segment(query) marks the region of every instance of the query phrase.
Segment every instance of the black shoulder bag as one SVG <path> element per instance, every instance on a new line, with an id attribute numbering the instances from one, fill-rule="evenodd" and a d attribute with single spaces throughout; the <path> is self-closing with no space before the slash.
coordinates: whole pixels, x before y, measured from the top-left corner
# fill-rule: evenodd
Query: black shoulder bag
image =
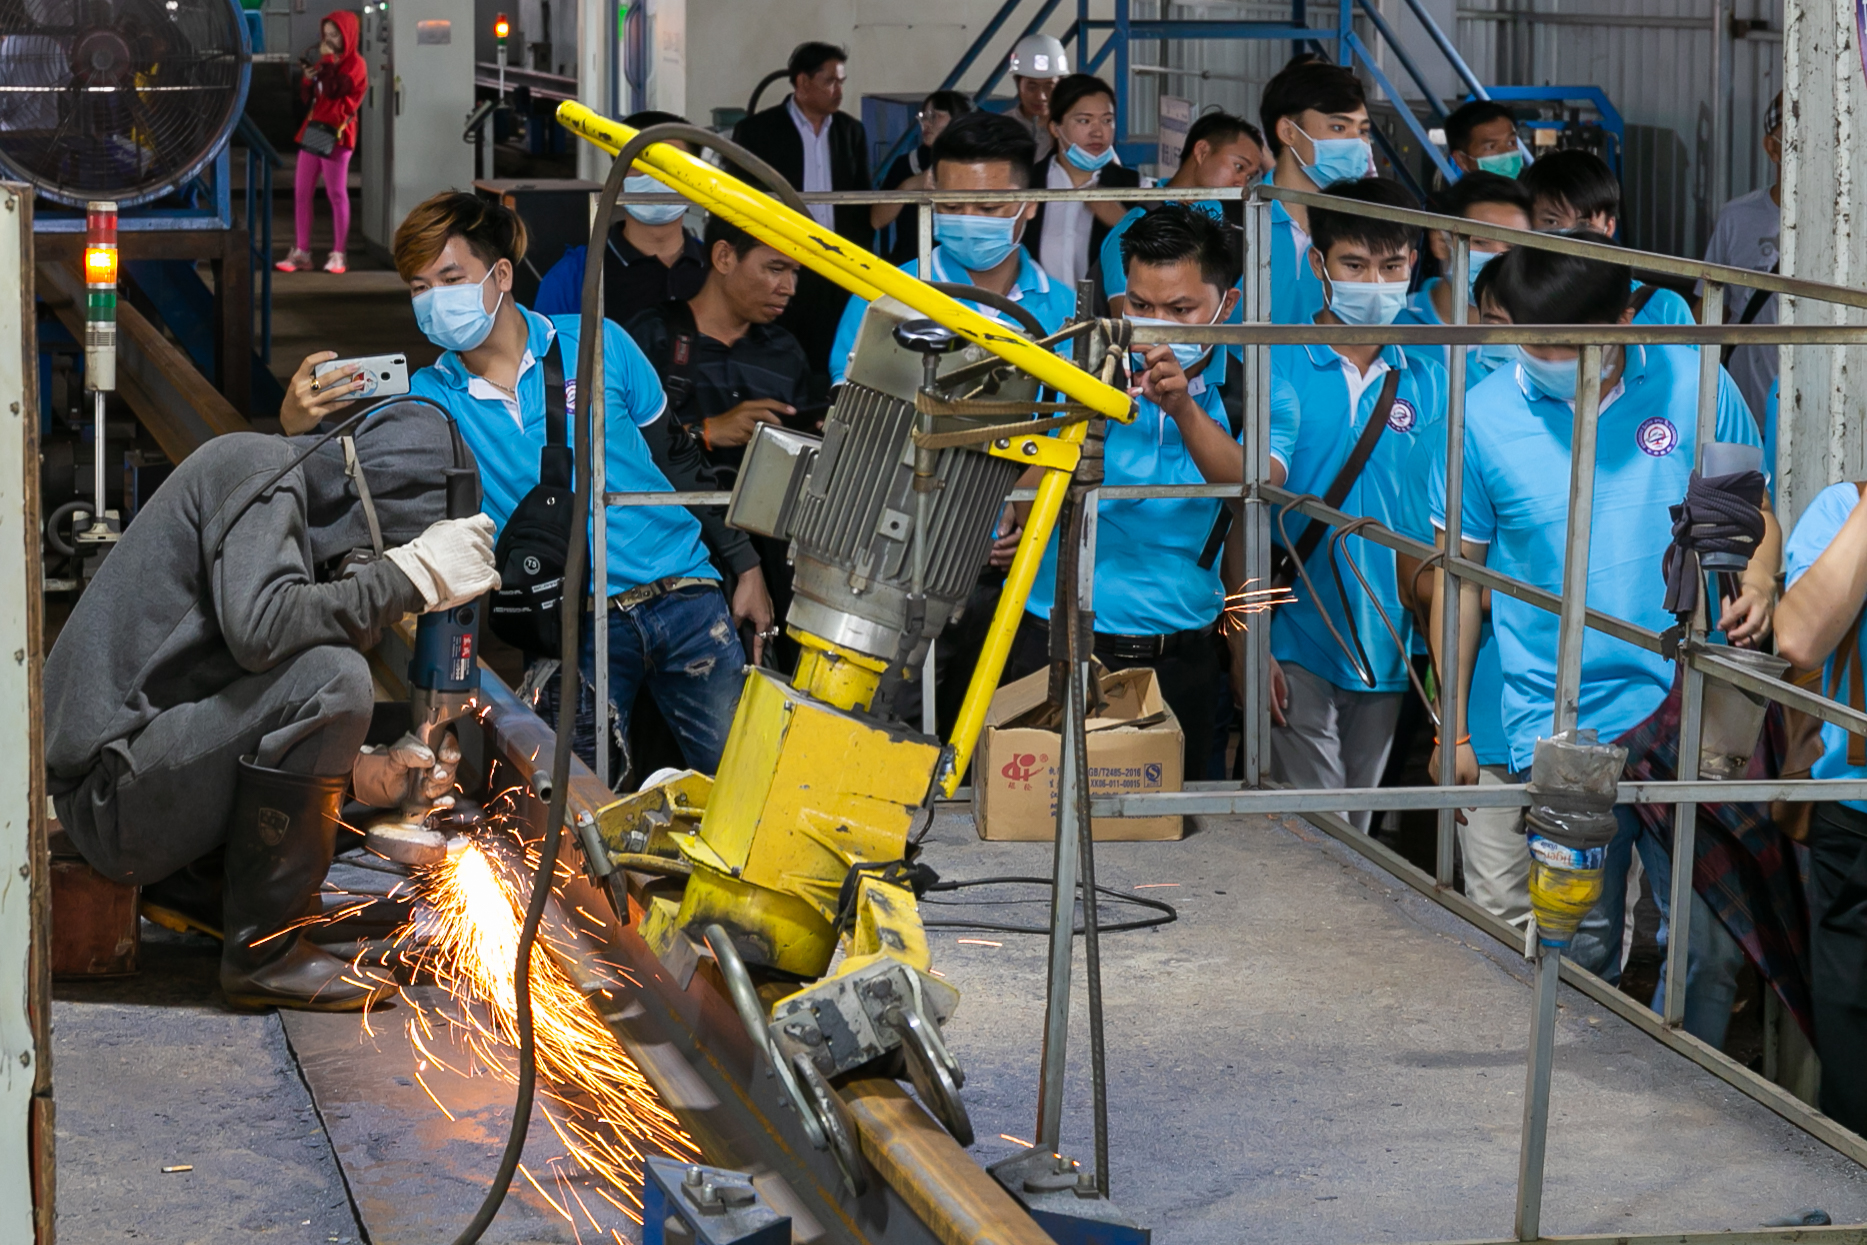
<path id="1" fill-rule="evenodd" d="M 572 454 L 567 441 L 567 401 L 559 335 L 555 335 L 542 362 L 546 415 L 546 443 L 540 452 L 539 482 L 517 503 L 495 545 L 495 561 L 502 583 L 492 596 L 490 623 L 495 634 L 529 656 L 559 658 L 565 565 L 572 528 Z"/>

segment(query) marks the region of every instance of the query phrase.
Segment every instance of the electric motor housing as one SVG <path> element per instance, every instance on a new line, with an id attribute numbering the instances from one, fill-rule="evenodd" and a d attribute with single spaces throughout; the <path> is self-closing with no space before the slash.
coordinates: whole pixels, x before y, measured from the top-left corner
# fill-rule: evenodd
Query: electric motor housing
<path id="1" fill-rule="evenodd" d="M 991 549 L 998 516 L 1022 469 L 1018 463 L 984 454 L 984 444 L 939 450 L 927 521 L 924 597 L 914 600 L 913 534 L 917 500 L 914 490 L 916 395 L 923 383 L 923 355 L 904 348 L 895 339 L 896 326 L 922 317 L 900 302 L 882 297 L 869 306 L 860 327 L 846 378 L 820 439 L 763 425 L 746 453 L 728 514 L 729 523 L 791 543 L 794 598 L 787 615 L 788 625 L 855 652 L 889 663 L 896 678 L 915 679 L 928 648 L 968 598 Z M 1019 371 L 988 385 L 987 396 L 1000 401 L 1036 400 L 1037 382 Z M 989 358 L 980 347 L 968 346 L 940 358 L 940 376 Z M 1006 420 L 963 416 L 939 418 L 937 432 L 991 427 Z"/>

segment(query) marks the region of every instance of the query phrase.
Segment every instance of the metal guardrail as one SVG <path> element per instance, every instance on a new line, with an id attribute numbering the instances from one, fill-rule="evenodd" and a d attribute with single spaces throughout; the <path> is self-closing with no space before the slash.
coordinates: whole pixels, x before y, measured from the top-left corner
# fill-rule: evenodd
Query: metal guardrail
<path id="1" fill-rule="evenodd" d="M 1357 537 L 1422 558 L 1437 557 L 1448 602 L 1481 588 L 1507 594 L 1559 617 L 1555 733 L 1576 725 L 1583 633 L 1592 628 L 1651 651 L 1661 651 L 1656 632 L 1585 607 L 1601 353 L 1606 346 L 1638 344 L 1867 344 L 1867 325 L 1472 326 L 1461 300 L 1451 326 L 1361 327 L 1270 324 L 1270 203 L 1278 201 L 1445 231 L 1452 237 L 1451 284 L 1464 286 L 1474 238 L 1555 251 L 1702 282 L 1701 308 L 1721 308 L 1726 283 L 1853 307 L 1867 307 L 1867 291 L 1854 289 L 1261 184 L 1246 197 L 1245 324 L 1134 329 L 1135 341 L 1237 345 L 1244 353 L 1247 403 L 1242 445 L 1245 484 L 1103 487 L 1109 498 L 1208 496 L 1242 502 L 1247 581 L 1269 582 L 1271 505 L 1287 506 L 1337 526 L 1353 517 L 1269 484 L 1269 346 L 1283 344 L 1551 344 L 1580 346 L 1563 582 L 1560 593 L 1507 577 L 1461 555 L 1466 357 L 1462 349 L 1449 350 L 1445 555 L 1378 526 L 1358 528 Z M 1268 770 L 1268 636 L 1262 627 L 1246 630 L 1244 766 L 1249 791 L 1200 790 L 1087 800 L 1087 810 L 1097 816 L 1156 816 L 1165 813 L 1299 812 L 1482 928 L 1501 924 L 1453 891 L 1454 812 L 1457 808 L 1523 805 L 1522 788 L 1457 786 L 1450 749 L 1442 757 L 1438 786 L 1400 789 L 1294 791 L 1272 787 Z M 1848 1157 L 1867 1165 L 1867 1142 L 1682 1031 L 1692 900 L 1691 868 L 1674 869 L 1666 996 L 1658 1016 L 1551 953 L 1539 957 L 1517 1206 L 1517 1238 L 1539 1239 L 1557 982 L 1565 979 Z M 1697 803 L 1779 798 L 1861 799 L 1867 784 L 1847 781 L 1707 782 L 1697 776 L 1704 680 L 1726 681 L 1856 731 L 1867 729 L 1867 715 L 1785 682 L 1741 670 L 1706 643 L 1702 618 L 1682 650 L 1684 662 L 1678 780 L 1622 784 L 1622 802 L 1675 805 L 1674 860 L 1694 859 Z M 1439 813 L 1435 875 L 1420 874 L 1332 816 L 1343 808 L 1437 808 Z M 1234 199 L 1247 192 L 1162 188 L 1149 191 L 841 192 L 803 196 L 807 202 L 873 203 L 1016 202 L 1061 199 Z M 1715 438 L 1719 352 L 1702 348 L 1696 446 Z M 607 493 L 597 483 L 606 505 L 724 504 L 725 493 Z M 1459 652 L 1460 609 L 1444 609 L 1436 652 Z M 1459 679 L 1440 680 L 1440 720 L 1458 721 Z M 932 250 L 932 212 L 920 214 L 919 255 L 924 272 Z M 932 732 L 930 696 L 923 728 Z M 625 195 L 625 201 L 677 198 Z M 1521 930 L 1504 938 L 1521 947 Z"/>

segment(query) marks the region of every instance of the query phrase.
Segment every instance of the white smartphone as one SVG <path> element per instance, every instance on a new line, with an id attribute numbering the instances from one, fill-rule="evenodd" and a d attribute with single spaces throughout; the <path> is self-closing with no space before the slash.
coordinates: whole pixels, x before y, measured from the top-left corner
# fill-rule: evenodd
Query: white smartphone
<path id="1" fill-rule="evenodd" d="M 407 394 L 410 390 L 410 379 L 405 355 L 397 354 L 380 355 L 331 360 L 314 365 L 314 379 L 320 388 L 353 379 L 363 381 L 362 387 L 348 396 L 352 399 L 366 399 Z"/>

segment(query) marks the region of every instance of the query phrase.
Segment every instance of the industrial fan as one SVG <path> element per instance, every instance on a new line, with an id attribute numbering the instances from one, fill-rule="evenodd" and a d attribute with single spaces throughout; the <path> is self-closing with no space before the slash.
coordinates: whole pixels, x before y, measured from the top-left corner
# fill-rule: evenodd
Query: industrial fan
<path id="1" fill-rule="evenodd" d="M 242 113 L 251 69 L 248 36 L 237 0 L 0 0 L 0 175 L 29 181 L 51 200 L 80 207 L 89 199 L 110 199 L 125 207 L 146 203 L 184 186 L 220 152 Z"/>

